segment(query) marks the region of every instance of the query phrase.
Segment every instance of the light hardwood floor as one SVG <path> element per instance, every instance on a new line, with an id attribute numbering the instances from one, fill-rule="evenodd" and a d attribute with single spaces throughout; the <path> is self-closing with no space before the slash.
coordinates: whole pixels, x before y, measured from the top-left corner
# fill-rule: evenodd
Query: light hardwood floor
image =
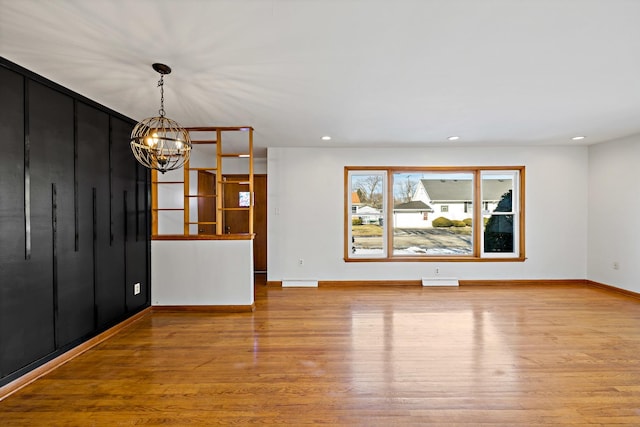
<path id="1" fill-rule="evenodd" d="M 420 287 L 386 286 L 303 289 L 257 286 L 256 312 L 237 314 L 175 313 L 155 312 L 0 403 L 0 426 L 234 425 L 272 425 L 395 426 L 418 425 L 502 426 L 529 425 L 640 425 L 640 301 L 603 290 L 575 285 L 536 286 L 466 286 L 455 289 L 424 289 Z"/>

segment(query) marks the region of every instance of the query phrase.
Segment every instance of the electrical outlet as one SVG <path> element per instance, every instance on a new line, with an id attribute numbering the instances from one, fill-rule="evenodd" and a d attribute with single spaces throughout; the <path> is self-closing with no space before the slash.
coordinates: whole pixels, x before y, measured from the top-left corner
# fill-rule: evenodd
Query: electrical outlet
<path id="1" fill-rule="evenodd" d="M 141 284 L 139 283 L 135 283 L 133 287 L 133 291 L 134 295 L 136 295 L 140 294 L 141 290 Z"/>
<path id="2" fill-rule="evenodd" d="M 612 264 L 612 268 L 615 270 L 619 270 L 620 267 L 619 262 L 615 261 Z"/>
<path id="3" fill-rule="evenodd" d="M 304 261 L 301 257 L 298 261 L 298 265 L 304 265 Z"/>

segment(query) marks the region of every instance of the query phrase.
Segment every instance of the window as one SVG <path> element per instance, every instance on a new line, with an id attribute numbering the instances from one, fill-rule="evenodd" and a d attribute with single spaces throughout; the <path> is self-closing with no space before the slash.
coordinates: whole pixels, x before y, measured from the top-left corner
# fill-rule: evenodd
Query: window
<path id="1" fill-rule="evenodd" d="M 413 168 L 371 167 L 345 167 L 345 261 L 377 260 L 382 261 L 434 260 L 466 261 L 485 260 L 524 261 L 524 223 L 523 200 L 524 167 L 417 167 Z"/>
<path id="2" fill-rule="evenodd" d="M 482 236 L 482 255 L 495 257 L 508 256 L 513 256 L 514 250 L 518 245 L 519 233 L 515 232 L 518 228 L 518 200 L 514 198 L 514 188 L 517 184 L 518 175 L 513 171 L 481 171 L 481 186 L 483 209 L 482 213 L 484 229 Z"/>
<path id="3" fill-rule="evenodd" d="M 349 202 L 347 223 L 350 224 L 348 228 L 349 258 L 378 258 L 386 256 L 386 214 L 386 171 L 365 170 L 347 172 L 349 194 L 356 193 L 359 204 L 355 210 L 353 204 L 356 197 L 351 197 Z"/>

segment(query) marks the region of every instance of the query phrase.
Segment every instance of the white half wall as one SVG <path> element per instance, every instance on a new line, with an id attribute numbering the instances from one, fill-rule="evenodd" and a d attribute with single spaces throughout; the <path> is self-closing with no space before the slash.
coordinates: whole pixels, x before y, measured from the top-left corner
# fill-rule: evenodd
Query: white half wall
<path id="1" fill-rule="evenodd" d="M 268 280 L 419 280 L 424 277 L 434 277 L 436 265 L 440 270 L 440 276 L 462 279 L 587 279 L 587 216 L 588 148 L 583 146 L 546 146 L 542 147 L 424 148 L 268 148 Z M 344 218 L 344 166 L 452 166 L 457 165 L 484 166 L 526 166 L 526 262 L 386 262 L 348 263 L 343 260 Z"/>
<path id="2" fill-rule="evenodd" d="M 640 160 L 640 134 L 623 139 L 594 145 L 589 148 L 589 164 L 588 279 L 597 282 L 640 293 L 640 229 L 637 224 L 640 211 L 640 193 L 637 167 Z M 617 263 L 617 270 L 613 263 Z"/>
<path id="3" fill-rule="evenodd" d="M 153 240 L 151 251 L 152 281 L 151 299 L 153 305 L 251 305 L 254 301 L 253 247 L 253 240 L 209 240 L 165 241 Z"/>

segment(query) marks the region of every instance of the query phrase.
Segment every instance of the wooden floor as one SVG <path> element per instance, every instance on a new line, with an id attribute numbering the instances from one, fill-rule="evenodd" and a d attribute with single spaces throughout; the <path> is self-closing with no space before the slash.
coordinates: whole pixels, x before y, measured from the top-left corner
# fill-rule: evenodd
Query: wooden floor
<path id="1" fill-rule="evenodd" d="M 521 286 L 471 286 L 448 289 L 394 286 L 301 289 L 257 286 L 255 314 L 154 313 L 0 403 L 1 426 L 234 425 L 292 425 L 375 426 L 450 425 L 454 426 L 619 425 L 640 426 L 640 300 L 577 285 Z"/>

